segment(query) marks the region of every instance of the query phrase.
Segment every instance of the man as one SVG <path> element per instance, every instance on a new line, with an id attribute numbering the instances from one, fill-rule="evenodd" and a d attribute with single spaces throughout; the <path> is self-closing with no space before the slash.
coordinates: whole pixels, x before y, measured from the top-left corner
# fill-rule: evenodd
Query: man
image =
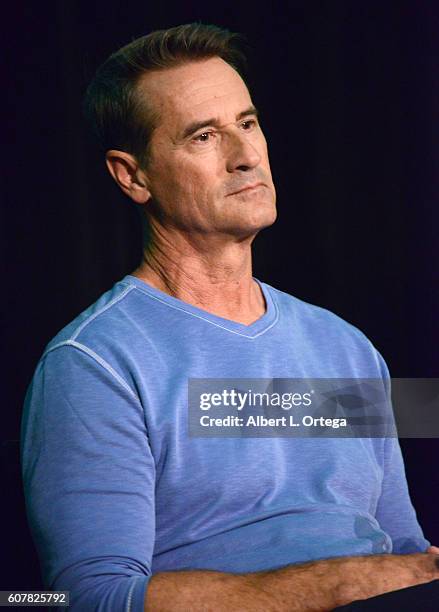
<path id="1" fill-rule="evenodd" d="M 385 362 L 362 333 L 326 310 L 309 305 L 252 277 L 251 243 L 259 231 L 276 220 L 275 195 L 265 141 L 250 94 L 239 72 L 242 59 L 233 34 L 216 27 L 190 24 L 139 38 L 110 57 L 99 70 L 87 93 L 86 108 L 104 147 L 108 169 L 120 188 L 137 204 L 145 217 L 148 239 L 141 264 L 68 325 L 47 345 L 28 391 L 22 429 L 22 464 L 28 512 L 47 587 L 71 591 L 71 609 L 145 611 L 323 610 L 438 579 L 437 551 L 424 539 L 409 498 L 399 446 L 395 438 L 207 438 L 187 436 L 189 378 L 388 378 Z"/>

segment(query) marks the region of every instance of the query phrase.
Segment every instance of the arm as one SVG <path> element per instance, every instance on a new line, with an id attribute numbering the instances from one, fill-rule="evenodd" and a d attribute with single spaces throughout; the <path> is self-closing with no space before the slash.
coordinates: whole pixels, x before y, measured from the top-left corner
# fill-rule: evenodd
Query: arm
<path id="1" fill-rule="evenodd" d="M 382 462 L 383 476 L 381 491 L 376 510 L 375 516 L 381 527 L 392 539 L 394 553 L 401 554 L 420 552 L 425 552 L 429 544 L 425 538 L 417 519 L 416 513 L 411 501 L 406 477 L 404 463 L 398 438 L 394 437 L 389 437 L 382 440 L 383 446 Z M 389 405 L 392 411 L 391 386 L 390 375 L 386 364 L 381 355 L 377 353 L 381 375 L 384 381 Z"/>
<path id="2" fill-rule="evenodd" d="M 150 581 L 145 602 L 145 612 L 197 612 L 214 610 L 218 612 L 244 611 L 259 612 L 290 612 L 325 611 L 361 599 L 365 599 L 388 592 L 439 579 L 439 548 L 430 547 L 425 555 L 428 544 L 423 535 L 410 500 L 399 443 L 395 437 L 383 440 L 383 484 L 376 514 L 377 520 L 392 539 L 396 554 L 337 558 L 290 566 L 274 571 L 240 575 L 235 575 L 209 571 L 186 571 L 157 573 Z M 378 353 L 383 376 L 389 383 L 388 391 L 390 399 L 390 381 L 386 365 Z"/>
<path id="3" fill-rule="evenodd" d="M 400 445 L 397 438 L 388 438 L 384 441 L 384 470 L 381 494 L 379 499 L 375 516 L 381 527 L 391 537 L 393 545 L 393 552 L 397 554 L 403 554 L 426 551 L 429 545 L 418 522 L 415 510 L 411 502 Z"/>
<path id="4" fill-rule="evenodd" d="M 155 520 L 154 503 L 155 467 L 148 440 L 142 406 L 127 385 L 93 354 L 72 345 L 63 345 L 46 354 L 39 363 L 26 397 L 21 440 L 23 480 L 29 524 L 39 556 L 44 582 L 47 588 L 70 591 L 72 612 L 89 610 L 135 612 L 143 610 L 144 591 L 151 574 L 152 551 L 155 539 Z"/>
<path id="5" fill-rule="evenodd" d="M 145 612 L 233 612 L 321 612 L 328 611 L 356 600 L 369 598 L 383 593 L 439 579 L 439 559 L 436 555 L 419 553 L 407 555 L 383 555 L 337 558 L 286 567 L 279 570 L 242 575 L 235 575 L 209 571 L 186 571 L 157 573 L 150 581 L 145 602 Z"/>

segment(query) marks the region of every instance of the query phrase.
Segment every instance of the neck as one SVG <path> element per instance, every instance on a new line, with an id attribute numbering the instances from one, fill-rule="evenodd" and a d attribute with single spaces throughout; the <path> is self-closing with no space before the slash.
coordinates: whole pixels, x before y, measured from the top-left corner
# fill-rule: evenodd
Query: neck
<path id="1" fill-rule="evenodd" d="M 158 239 L 153 239 L 144 250 L 141 264 L 132 274 L 154 287 L 179 299 L 216 315 L 248 325 L 260 318 L 266 310 L 265 300 L 259 286 L 252 277 L 252 263 L 251 240 L 245 241 L 224 242 L 218 239 L 212 241 L 206 239 L 195 241 L 193 237 L 189 240 L 182 236 L 166 237 L 162 236 Z"/>

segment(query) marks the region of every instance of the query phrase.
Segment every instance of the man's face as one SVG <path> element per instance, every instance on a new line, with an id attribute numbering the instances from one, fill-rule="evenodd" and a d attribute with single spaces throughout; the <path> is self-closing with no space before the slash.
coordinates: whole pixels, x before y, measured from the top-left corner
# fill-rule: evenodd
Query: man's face
<path id="1" fill-rule="evenodd" d="M 149 191 L 154 202 L 154 209 L 165 225 L 190 233 L 244 237 L 254 235 L 261 229 L 272 224 L 276 220 L 275 192 L 270 169 L 266 141 L 259 124 L 247 87 L 236 71 L 220 58 L 213 58 L 147 74 L 143 78 L 139 87 L 147 92 L 149 102 L 160 118 L 150 142 L 150 160 L 145 171 Z M 147 203 L 147 208 L 153 215 L 153 208 Z"/>

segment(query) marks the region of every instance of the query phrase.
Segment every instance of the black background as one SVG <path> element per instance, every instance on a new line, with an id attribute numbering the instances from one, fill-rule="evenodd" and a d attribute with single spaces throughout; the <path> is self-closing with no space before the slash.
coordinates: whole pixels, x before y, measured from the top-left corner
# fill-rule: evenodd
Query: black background
<path id="1" fill-rule="evenodd" d="M 175 6 L 166 2 L 51 0 L 41 3 L 19 3 L 4 22 L 6 80 L 2 80 L 4 110 L 2 240 L 4 334 L 2 443 L 3 527 L 1 589 L 41 589 L 36 553 L 26 524 L 19 471 L 18 444 L 22 405 L 25 391 L 45 344 L 66 324 L 117 280 L 137 267 L 141 251 L 140 230 L 134 208 L 113 183 L 84 125 L 80 108 L 82 94 L 96 67 L 112 52 L 129 41 L 152 30 L 198 20 L 245 33 L 251 48 L 251 87 L 269 145 L 272 170 L 278 194 L 278 221 L 259 235 L 254 244 L 254 276 L 301 299 L 326 307 L 361 329 L 383 355 L 393 377 L 439 377 L 437 315 L 439 311 L 438 213 L 439 139 L 439 4 L 433 1 L 391 2 L 311 1 L 280 3 L 230 2 L 185 2 Z M 412 499 L 427 538 L 439 546 L 437 440 L 401 440 Z"/>

